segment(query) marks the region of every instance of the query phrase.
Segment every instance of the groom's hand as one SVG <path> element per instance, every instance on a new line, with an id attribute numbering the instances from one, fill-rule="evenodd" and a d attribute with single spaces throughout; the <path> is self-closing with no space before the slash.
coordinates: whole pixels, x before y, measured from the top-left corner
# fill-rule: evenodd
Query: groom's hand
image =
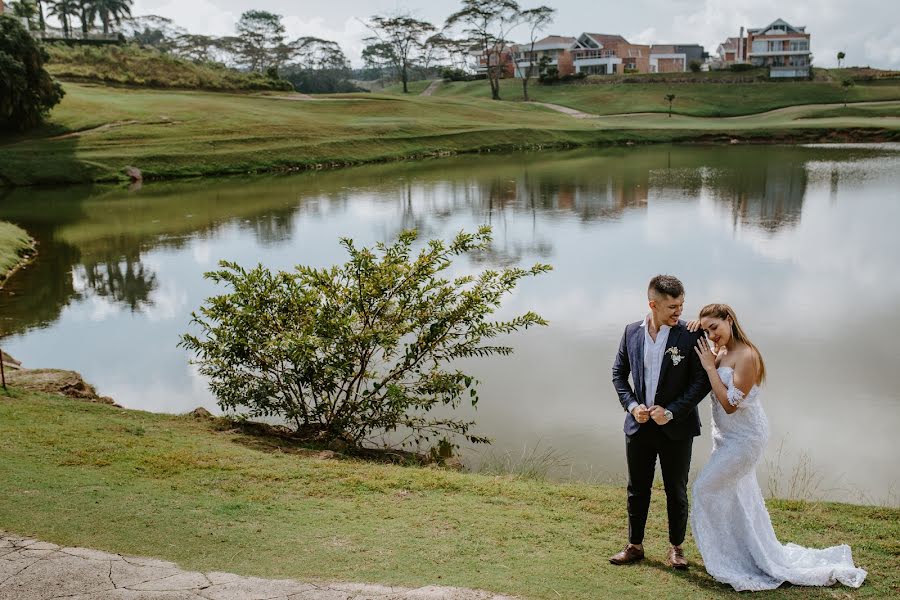
<path id="1" fill-rule="evenodd" d="M 644 405 L 637 405 L 632 410 L 632 414 L 636 421 L 640 424 L 648 422 L 650 418 L 650 410 Z"/>
<path id="2" fill-rule="evenodd" d="M 657 425 L 665 425 L 669 420 L 665 414 L 665 408 L 659 405 L 655 405 L 649 409 L 649 415 Z"/>

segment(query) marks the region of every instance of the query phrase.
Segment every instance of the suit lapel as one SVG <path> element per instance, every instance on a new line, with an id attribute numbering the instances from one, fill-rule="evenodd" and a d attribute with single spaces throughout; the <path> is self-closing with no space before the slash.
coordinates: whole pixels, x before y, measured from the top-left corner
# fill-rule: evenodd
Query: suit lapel
<path id="1" fill-rule="evenodd" d="M 672 357 L 670 353 L 666 353 L 664 356 L 660 371 L 659 381 L 657 385 L 657 390 L 661 389 L 664 383 L 666 377 L 672 364 Z M 666 344 L 666 350 L 673 347 L 677 347 L 683 329 L 680 323 L 671 328 Z"/>
<path id="2" fill-rule="evenodd" d="M 633 367 L 635 390 L 638 399 L 642 404 L 646 403 L 646 398 L 644 364 L 644 340 L 645 332 L 644 328 L 639 326 L 636 331 L 631 359 Z"/>

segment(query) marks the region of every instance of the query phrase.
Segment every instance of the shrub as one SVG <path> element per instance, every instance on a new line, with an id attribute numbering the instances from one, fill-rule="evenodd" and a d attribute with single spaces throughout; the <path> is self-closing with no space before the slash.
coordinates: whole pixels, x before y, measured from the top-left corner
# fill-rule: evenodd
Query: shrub
<path id="1" fill-rule="evenodd" d="M 749 63 L 734 63 L 729 66 L 729 70 L 735 72 L 744 72 L 753 70 L 757 68 L 757 67 Z"/>
<path id="2" fill-rule="evenodd" d="M 696 60 L 692 60 L 691 62 L 690 60 L 689 67 L 690 71 L 694 73 L 698 73 L 702 71 L 702 66 L 700 62 Z"/>
<path id="3" fill-rule="evenodd" d="M 29 33 L 16 18 L 0 15 L 0 129 L 25 130 L 39 125 L 52 107 L 59 103 L 64 95 L 62 88 L 43 67 L 48 58 L 47 52 Z"/>
<path id="4" fill-rule="evenodd" d="M 301 432 L 324 440 L 340 439 L 358 448 L 384 432 L 402 431 L 401 446 L 461 435 L 474 444 L 488 440 L 468 433 L 473 423 L 448 417 L 434 418 L 428 412 L 437 407 L 457 408 L 463 400 L 477 404 L 476 380 L 447 364 L 462 358 L 511 354 L 512 348 L 483 343 L 491 338 L 547 322 L 532 311 L 504 322 L 487 320 L 522 278 L 546 272 L 551 267 L 538 264 L 529 269 L 510 268 L 447 279 L 442 276 L 456 257 L 489 249 L 490 227 L 473 234 L 461 233 L 449 244 L 432 239 L 413 258 L 412 247 L 417 238 L 416 231 L 404 231 L 394 244 L 358 249 L 350 238 L 341 241 L 350 258 L 344 265 L 318 269 L 299 265 L 293 272 L 272 272 L 261 265 L 250 271 L 226 262 L 205 277 L 231 288 L 229 293 L 209 298 L 192 320 L 201 330 L 200 336 L 184 335 L 180 344 L 195 353 L 195 360 L 223 410 L 246 411 L 245 417 L 275 416 L 283 419 Z"/>

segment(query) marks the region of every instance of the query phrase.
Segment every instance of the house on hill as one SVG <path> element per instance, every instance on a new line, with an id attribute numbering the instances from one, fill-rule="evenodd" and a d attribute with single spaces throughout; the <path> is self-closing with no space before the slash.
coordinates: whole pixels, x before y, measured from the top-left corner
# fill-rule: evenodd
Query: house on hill
<path id="1" fill-rule="evenodd" d="M 575 72 L 573 61 L 572 48 L 576 41 L 573 37 L 550 35 L 535 42 L 533 47 L 528 43 L 515 45 L 513 49 L 515 77 L 523 77 L 532 65 L 544 64 L 548 67 L 555 67 L 561 75 L 567 75 Z M 530 73 L 535 76 L 538 72 L 536 68 Z"/>
<path id="2" fill-rule="evenodd" d="M 779 18 L 765 27 L 756 29 L 748 29 L 746 41 L 747 52 L 747 61 L 756 66 L 769 67 L 769 77 L 805 77 L 809 76 L 812 59 L 810 48 L 810 34 L 806 32 L 805 26 L 795 27 Z"/>

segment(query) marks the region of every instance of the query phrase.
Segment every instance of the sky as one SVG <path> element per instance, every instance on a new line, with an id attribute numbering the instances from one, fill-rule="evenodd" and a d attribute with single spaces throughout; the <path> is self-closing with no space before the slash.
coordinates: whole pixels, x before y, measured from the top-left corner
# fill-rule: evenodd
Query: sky
<path id="1" fill-rule="evenodd" d="M 846 65 L 900 69 L 900 0 L 822 0 L 787 3 L 777 0 L 755 0 L 746 4 L 729 0 L 633 0 L 621 3 L 601 3 L 596 0 L 544 0 L 545 4 L 558 10 L 555 21 L 545 32 L 554 34 L 576 36 L 585 31 L 622 35 L 632 43 L 701 43 L 712 54 L 726 37 L 739 35 L 739 27 L 751 28 L 764 27 L 779 17 L 796 26 L 806 26 L 811 38 L 814 66 L 835 67 L 837 51 L 846 52 Z M 134 0 L 133 15 L 155 14 L 171 18 L 191 32 L 213 35 L 231 34 L 242 11 L 251 9 L 266 10 L 282 15 L 290 38 L 310 35 L 338 41 L 355 67 L 361 65 L 362 40 L 369 33 L 362 21 L 373 15 L 402 11 L 439 25 L 460 6 L 459 0 L 253 0 Z M 537 6 L 541 1 L 520 1 L 524 9 Z"/>

